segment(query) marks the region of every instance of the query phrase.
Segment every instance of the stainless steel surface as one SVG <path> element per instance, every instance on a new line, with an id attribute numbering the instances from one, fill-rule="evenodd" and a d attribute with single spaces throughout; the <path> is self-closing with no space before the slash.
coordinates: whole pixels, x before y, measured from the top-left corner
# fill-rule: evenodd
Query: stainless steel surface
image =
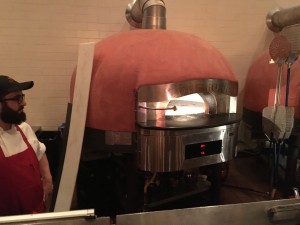
<path id="1" fill-rule="evenodd" d="M 137 91 L 137 122 L 145 122 L 148 120 L 159 120 L 165 118 L 165 111 L 159 111 L 148 110 L 145 108 L 167 108 L 168 105 L 171 99 L 175 99 L 184 96 L 197 93 L 202 97 L 205 105 L 205 113 L 209 114 L 232 113 L 236 112 L 238 88 L 238 83 L 233 81 L 213 79 L 202 79 L 198 80 L 190 80 L 174 83 L 142 86 Z"/>
<path id="2" fill-rule="evenodd" d="M 96 218 L 94 211 L 94 209 L 87 209 L 85 210 L 78 210 L 62 212 L 45 213 L 35 214 L 22 215 L 12 216 L 8 216 L 0 217 L 0 224 L 22 224 L 26 225 L 33 224 L 39 225 L 37 224 L 62 225 L 74 225 L 72 224 L 79 225 L 89 224 L 94 225 L 94 224 L 103 225 L 110 225 L 110 217 L 102 217 Z"/>
<path id="3" fill-rule="evenodd" d="M 300 23 L 300 6 L 296 6 L 294 7 L 283 9 L 275 9 L 270 11 L 267 15 L 266 19 L 266 23 L 269 29 L 274 32 L 280 32 L 285 27 L 293 25 L 298 24 Z"/>
<path id="4" fill-rule="evenodd" d="M 299 225 L 299 211 L 286 216 L 286 214 L 278 217 L 274 220 L 268 213 L 271 207 L 278 206 L 285 206 L 295 204 L 299 204 L 300 200 L 294 199 L 288 199 L 286 200 L 266 201 L 249 203 L 225 205 L 203 207 L 182 209 L 162 211 L 142 213 L 119 215 L 117 217 L 117 225 L 151 225 L 155 224 L 174 225 L 183 225 L 181 224 L 196 225 L 202 224 L 211 225 L 251 225 L 255 224 L 260 225 L 269 225 L 273 224 L 290 225 Z"/>
<path id="5" fill-rule="evenodd" d="M 236 141 L 238 129 L 238 123 L 231 124 L 215 127 L 200 129 L 157 129 L 139 128 L 138 137 L 140 150 L 140 169 L 145 171 L 160 172 L 176 171 L 207 165 L 228 161 L 234 157 L 236 153 Z M 221 153 L 199 157 L 200 158 L 185 159 L 185 149 L 186 145 L 207 142 L 214 141 L 221 140 L 222 142 L 222 148 Z"/>
<path id="6" fill-rule="evenodd" d="M 160 0 L 134 0 L 133 2 L 128 4 L 127 8 L 125 13 L 127 21 L 134 27 L 138 28 L 151 29 L 166 29 L 166 10 L 165 6 L 164 1 Z"/>
<path id="7" fill-rule="evenodd" d="M 180 82 L 164 84 L 152 85 L 148 85 L 140 87 L 137 92 L 138 96 L 137 102 L 159 102 L 168 101 L 172 98 L 176 98 L 195 93 L 205 93 L 216 92 L 231 96 L 238 96 L 238 83 L 233 81 L 214 79 L 200 79 L 198 80 L 189 80 Z"/>

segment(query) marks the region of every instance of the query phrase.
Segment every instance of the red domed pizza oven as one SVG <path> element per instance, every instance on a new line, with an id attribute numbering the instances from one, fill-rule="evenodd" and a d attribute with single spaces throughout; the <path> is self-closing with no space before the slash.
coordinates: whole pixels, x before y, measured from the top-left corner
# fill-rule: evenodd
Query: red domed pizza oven
<path id="1" fill-rule="evenodd" d="M 118 170 L 123 172 L 122 179 L 117 177 L 113 182 L 123 184 L 117 189 L 122 191 L 115 194 L 125 196 L 124 202 L 128 203 L 129 207 L 147 210 L 160 207 L 167 202 L 171 204 L 180 199 L 184 200 L 188 196 L 196 196 L 197 201 L 201 201 L 198 195 L 209 190 L 213 192 L 213 201 L 218 202 L 220 183 L 223 165 L 235 156 L 239 123 L 240 119 L 236 112 L 237 107 L 238 85 L 236 77 L 227 61 L 217 49 L 204 40 L 194 35 L 176 31 L 165 30 L 166 24 L 164 2 L 160 0 L 134 0 L 128 7 L 126 11 L 127 20 L 137 28 L 142 24 L 142 29 L 127 31 L 109 37 L 99 42 L 95 46 L 86 124 L 79 174 L 85 171 L 88 162 L 90 169 L 95 168 L 95 159 L 103 161 L 97 163 L 97 168 L 102 167 L 98 172 L 100 174 L 110 166 L 109 172 Z M 71 100 L 76 76 L 74 71 L 71 82 Z M 201 179 L 202 173 L 212 174 L 208 181 Z M 210 164 L 210 172 L 204 171 L 199 168 Z M 81 175 L 78 183 L 84 184 L 87 177 Z M 164 190 L 168 190 L 168 197 L 164 196 Z M 106 186 L 111 180 L 101 182 Z"/>
<path id="2" fill-rule="evenodd" d="M 86 125 L 91 128 L 116 131 L 127 131 L 131 132 L 136 131 L 136 104 L 135 93 L 140 87 L 148 85 L 163 84 L 179 82 L 189 80 L 210 79 L 221 80 L 225 80 L 236 85 L 237 81 L 229 65 L 221 54 L 212 46 L 203 40 L 196 36 L 180 32 L 163 30 L 137 30 L 118 34 L 110 37 L 98 43 L 95 48 L 95 52 L 92 75 L 88 113 Z M 74 77 L 72 78 L 71 93 L 73 91 Z"/>
<path id="3" fill-rule="evenodd" d="M 96 44 L 94 58 L 88 108 L 86 126 L 90 130 L 96 130 L 102 138 L 93 138 L 101 141 L 101 150 L 116 151 L 120 146 L 121 151 L 136 151 L 135 147 L 129 149 L 135 142 L 140 153 L 140 166 L 143 170 L 158 171 L 172 171 L 192 167 L 227 161 L 234 156 L 239 118 L 236 114 L 236 103 L 238 92 L 238 82 L 228 63 L 219 51 L 208 43 L 197 36 L 181 32 L 164 30 L 135 30 L 114 35 Z M 73 92 L 75 73 L 71 83 L 71 93 Z M 92 132 L 85 136 L 95 137 Z M 187 99 L 194 94 L 195 99 Z M 186 111 L 193 107 L 193 111 Z M 204 146 L 201 150 L 199 146 Z"/>
<path id="4" fill-rule="evenodd" d="M 79 194 L 86 185 L 86 168 L 92 172 L 91 179 L 95 180 L 95 166 L 104 179 L 97 190 L 112 182 L 112 173 L 116 170 L 123 173 L 121 177 L 116 176 L 112 183 L 122 184 L 108 201 L 104 203 L 105 207 L 118 196 L 131 207 L 146 210 L 155 210 L 168 203 L 172 209 L 175 201 L 185 201 L 188 195 L 196 201 L 201 201 L 200 195 L 210 189 L 214 203 L 218 203 L 223 165 L 235 157 L 239 123 L 240 119 L 237 110 L 238 82 L 230 66 L 222 54 L 208 42 L 194 35 L 181 32 L 166 30 L 165 6 L 163 0 L 134 0 L 126 9 L 126 17 L 130 24 L 141 29 L 124 32 L 111 36 L 97 43 L 95 47 L 85 132 L 79 172 L 78 186 Z M 246 81 L 255 98 L 257 104 L 249 98 L 244 105 L 250 111 L 259 112 L 268 99 L 261 98 L 265 93 L 259 94 L 260 90 L 265 92 L 266 85 L 272 85 L 269 78 L 265 77 L 267 84 L 260 89 L 256 86 L 264 84 L 259 80 L 260 69 L 251 69 L 252 76 Z M 76 75 L 74 71 L 71 82 L 71 101 Z M 260 68 L 269 59 L 265 56 L 258 63 Z M 103 198 L 108 195 L 105 191 L 99 201 L 103 202 Z M 88 188 L 83 198 L 91 192 Z M 208 180 L 201 178 L 207 173 Z M 272 71 L 278 69 L 273 64 Z"/>

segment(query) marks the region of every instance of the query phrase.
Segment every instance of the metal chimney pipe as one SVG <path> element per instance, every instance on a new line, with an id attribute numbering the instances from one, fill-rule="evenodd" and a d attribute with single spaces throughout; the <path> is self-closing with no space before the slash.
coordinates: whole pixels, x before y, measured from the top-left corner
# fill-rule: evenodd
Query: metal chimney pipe
<path id="1" fill-rule="evenodd" d="M 126 14 L 126 18 L 130 25 L 137 28 L 150 29 L 166 29 L 166 9 L 163 0 L 133 0 L 133 2 L 128 4 L 125 14 Z"/>
<path id="2" fill-rule="evenodd" d="M 285 27 L 293 25 L 298 24 L 300 23 L 300 6 L 295 6 L 295 7 L 283 9 L 278 9 L 272 10 L 267 14 L 266 21 L 267 26 L 271 31 L 275 32 L 279 32 Z"/>

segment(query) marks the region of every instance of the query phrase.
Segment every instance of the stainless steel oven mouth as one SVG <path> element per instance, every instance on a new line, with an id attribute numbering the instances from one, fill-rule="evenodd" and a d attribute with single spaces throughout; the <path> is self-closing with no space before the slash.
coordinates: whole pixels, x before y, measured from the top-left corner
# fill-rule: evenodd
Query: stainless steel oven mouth
<path id="1" fill-rule="evenodd" d="M 137 118 L 137 140 L 139 160 L 139 168 L 144 171 L 159 172 L 165 172 L 178 171 L 228 161 L 234 158 L 236 154 L 236 145 L 240 116 L 236 113 L 237 91 L 237 82 L 215 79 L 203 79 L 199 80 L 191 80 L 174 83 L 151 85 L 140 87 L 137 91 L 136 102 Z"/>

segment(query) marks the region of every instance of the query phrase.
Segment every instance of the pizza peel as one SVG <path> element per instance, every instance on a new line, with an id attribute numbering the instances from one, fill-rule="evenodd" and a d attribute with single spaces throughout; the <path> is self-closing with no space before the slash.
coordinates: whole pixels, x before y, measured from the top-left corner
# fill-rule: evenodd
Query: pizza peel
<path id="1" fill-rule="evenodd" d="M 277 78 L 275 93 L 274 106 L 269 106 L 264 108 L 262 114 L 263 117 L 262 120 L 263 131 L 269 140 L 280 140 L 285 137 L 286 127 L 287 127 L 286 120 L 287 115 L 286 110 L 286 106 L 280 105 L 282 75 L 283 67 L 286 61 L 290 54 L 290 45 L 286 37 L 282 35 L 277 35 L 272 41 L 269 48 L 269 53 L 273 61 L 279 66 Z M 290 116 L 290 112 L 287 114 Z"/>
<path id="2" fill-rule="evenodd" d="M 269 47 L 269 53 L 273 61 L 279 66 L 277 78 L 275 92 L 274 107 L 265 107 L 262 114 L 263 116 L 263 126 L 264 132 L 271 142 L 274 150 L 273 161 L 274 159 L 272 184 L 271 199 L 274 199 L 277 191 L 278 174 L 279 162 L 279 158 L 283 141 L 290 133 L 293 125 L 291 119 L 294 119 L 293 114 L 293 108 L 288 107 L 286 102 L 285 106 L 280 105 L 281 101 L 281 87 L 283 67 L 287 61 L 291 53 L 291 49 L 290 44 L 286 37 L 282 35 L 277 35 L 272 41 Z M 286 90 L 288 92 L 288 85 Z"/>

